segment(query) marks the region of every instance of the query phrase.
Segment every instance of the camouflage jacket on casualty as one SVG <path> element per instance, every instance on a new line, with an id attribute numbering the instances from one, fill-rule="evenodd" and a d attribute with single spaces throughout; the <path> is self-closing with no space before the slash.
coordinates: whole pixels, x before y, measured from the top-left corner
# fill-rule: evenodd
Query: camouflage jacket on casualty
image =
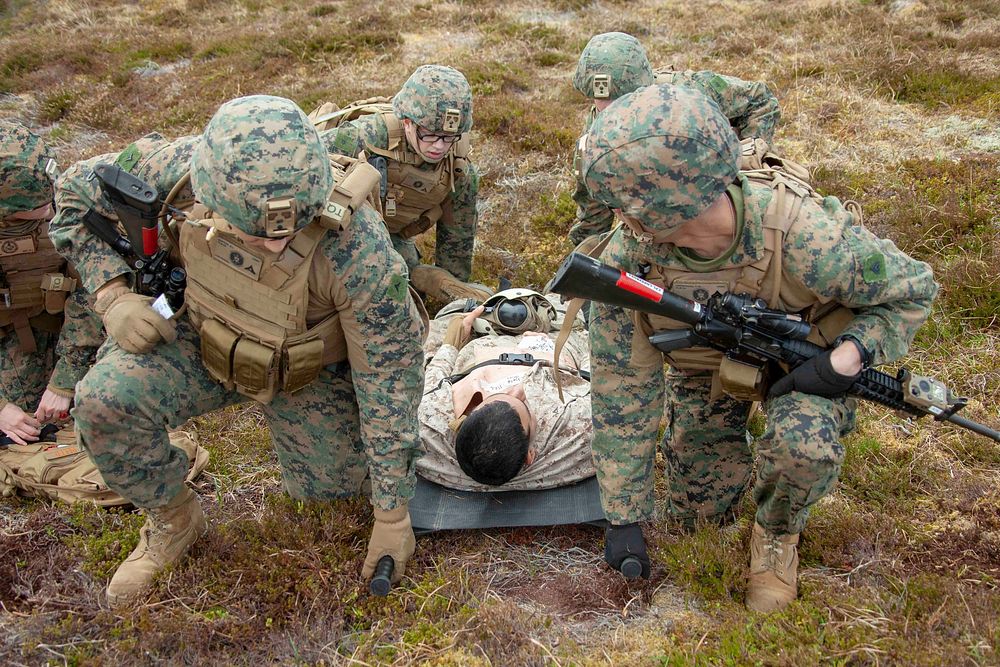
<path id="1" fill-rule="evenodd" d="M 674 71 L 670 67 L 655 71 L 657 85 L 668 84 L 688 87 L 696 90 L 715 102 L 727 117 L 740 139 L 759 137 L 771 145 L 780 117 L 779 101 L 764 82 L 747 81 L 709 71 Z M 575 245 L 594 234 L 601 234 L 611 229 L 615 216 L 610 209 L 592 198 L 582 180 L 577 178 L 573 198 L 578 207 L 576 221 L 568 236 Z M 584 133 L 588 132 L 592 123 L 598 112 L 592 107 L 587 117 Z"/>
<path id="2" fill-rule="evenodd" d="M 488 492 L 549 489 L 568 485 L 595 475 L 590 446 L 592 430 L 590 398 L 590 382 L 575 374 L 563 372 L 562 381 L 565 403 L 560 402 L 551 367 L 537 364 L 524 369 L 518 378 L 508 378 L 506 382 L 520 381 L 523 386 L 527 403 L 536 423 L 536 430 L 529 445 L 536 451 L 536 460 L 507 483 L 500 486 L 483 485 L 472 480 L 460 468 L 455 453 L 455 436 L 448 425 L 456 417 L 450 376 L 466 372 L 477 364 L 490 359 L 497 359 L 502 352 L 528 353 L 539 359 L 552 359 L 556 333 L 486 336 L 474 338 L 460 350 L 440 343 L 451 317 L 432 320 L 430 336 L 425 344 L 426 353 L 432 356 L 426 368 L 425 391 L 420 407 L 420 432 L 426 454 L 416 462 L 420 476 L 450 488 Z M 590 369 L 588 336 L 581 320 L 571 333 L 561 356 L 564 368 Z M 484 393 L 490 394 L 487 380 L 482 386 Z M 465 313 L 457 313 L 452 317 L 462 317 Z M 490 366 L 494 369 L 512 367 Z"/>
<path id="3" fill-rule="evenodd" d="M 383 222 L 374 209 L 366 205 L 355 212 L 347 231 L 326 233 L 310 269 L 307 320 L 313 323 L 332 313 L 357 320 L 361 340 L 348 340 L 348 355 L 361 421 L 361 433 L 371 465 L 373 504 L 387 510 L 406 502 L 413 492 L 413 458 L 419 450 L 416 409 L 422 389 L 422 323 L 408 294 L 403 260 L 394 252 Z M 113 278 L 131 273 L 124 260 L 83 226 L 83 218 L 92 207 L 109 218 L 114 216 L 110 205 L 100 193 L 95 180 L 88 178 L 95 163 L 111 160 L 155 187 L 162 199 L 189 169 L 192 153 L 201 137 L 187 137 L 170 142 L 153 133 L 129 146 L 125 151 L 76 164 L 63 175 L 57 193 L 58 214 L 51 226 L 53 240 L 58 250 L 77 265 L 86 289 L 94 291 Z M 336 423 L 330 423 L 330 429 L 340 428 Z"/>

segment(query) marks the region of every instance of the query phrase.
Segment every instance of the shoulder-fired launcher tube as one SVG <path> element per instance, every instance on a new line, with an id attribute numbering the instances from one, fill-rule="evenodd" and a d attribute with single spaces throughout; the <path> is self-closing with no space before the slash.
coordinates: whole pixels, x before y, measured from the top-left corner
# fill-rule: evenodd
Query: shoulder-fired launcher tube
<path id="1" fill-rule="evenodd" d="M 676 295 L 635 275 L 610 266 L 581 253 L 573 252 L 563 262 L 549 286 L 549 290 L 566 297 L 587 299 L 662 316 L 693 326 L 703 319 L 705 312 L 703 305 Z"/>

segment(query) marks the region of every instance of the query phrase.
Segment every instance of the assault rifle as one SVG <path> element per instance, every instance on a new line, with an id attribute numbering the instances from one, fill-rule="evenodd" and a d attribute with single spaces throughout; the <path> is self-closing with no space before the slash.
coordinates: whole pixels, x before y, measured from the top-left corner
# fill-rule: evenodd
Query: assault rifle
<path id="1" fill-rule="evenodd" d="M 111 203 L 127 236 L 121 234 L 116 223 L 92 209 L 84 218 L 84 225 L 120 255 L 135 273 L 135 291 L 144 295 L 156 297 L 162 295 L 175 313 L 183 303 L 183 294 L 186 283 L 185 269 L 171 265 L 168 250 L 159 247 L 159 214 L 161 206 L 156 190 L 117 165 L 100 163 L 95 166 L 93 173 L 103 193 Z"/>
<path id="2" fill-rule="evenodd" d="M 746 294 L 716 293 L 704 304 L 689 300 L 633 275 L 575 251 L 563 263 L 550 284 L 549 289 L 566 297 L 588 299 L 665 317 L 688 325 L 687 329 L 655 332 L 648 340 L 659 349 L 668 352 L 691 347 L 705 347 L 718 350 L 734 361 L 768 365 L 781 363 L 793 368 L 825 351 L 824 347 L 805 340 L 812 326 L 796 315 L 768 308 L 765 300 L 753 298 Z M 874 369 L 866 369 L 847 393 L 858 398 L 874 402 L 916 417 L 931 415 L 936 421 L 947 421 L 999 442 L 1000 432 L 955 414 L 966 405 L 968 399 L 956 396 L 939 380 L 914 374 L 903 367 L 895 377 Z"/>

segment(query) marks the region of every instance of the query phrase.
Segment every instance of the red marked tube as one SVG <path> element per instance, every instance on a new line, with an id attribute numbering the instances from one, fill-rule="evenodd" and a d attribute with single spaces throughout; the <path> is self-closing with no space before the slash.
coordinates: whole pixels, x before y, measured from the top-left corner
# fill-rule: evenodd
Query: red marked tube
<path id="1" fill-rule="evenodd" d="M 620 276 L 616 282 L 616 286 L 656 303 L 660 302 L 664 292 L 662 288 L 645 280 L 627 272 L 621 271 Z"/>
<path id="2" fill-rule="evenodd" d="M 158 229 L 155 225 L 154 227 L 143 227 L 142 230 L 143 256 L 148 257 L 156 253 L 158 249 Z"/>

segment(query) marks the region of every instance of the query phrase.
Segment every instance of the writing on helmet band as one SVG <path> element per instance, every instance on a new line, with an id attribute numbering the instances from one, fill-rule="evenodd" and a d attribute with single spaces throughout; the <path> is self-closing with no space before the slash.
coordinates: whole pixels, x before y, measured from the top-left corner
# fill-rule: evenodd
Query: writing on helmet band
<path id="1" fill-rule="evenodd" d="M 606 99 L 610 97 L 610 88 L 611 86 L 610 75 L 606 74 L 595 74 L 593 81 L 593 96 L 597 99 Z"/>
<path id="2" fill-rule="evenodd" d="M 292 234 L 295 230 L 295 201 L 291 198 L 267 200 L 265 207 L 265 229 L 267 238 L 281 238 Z"/>

